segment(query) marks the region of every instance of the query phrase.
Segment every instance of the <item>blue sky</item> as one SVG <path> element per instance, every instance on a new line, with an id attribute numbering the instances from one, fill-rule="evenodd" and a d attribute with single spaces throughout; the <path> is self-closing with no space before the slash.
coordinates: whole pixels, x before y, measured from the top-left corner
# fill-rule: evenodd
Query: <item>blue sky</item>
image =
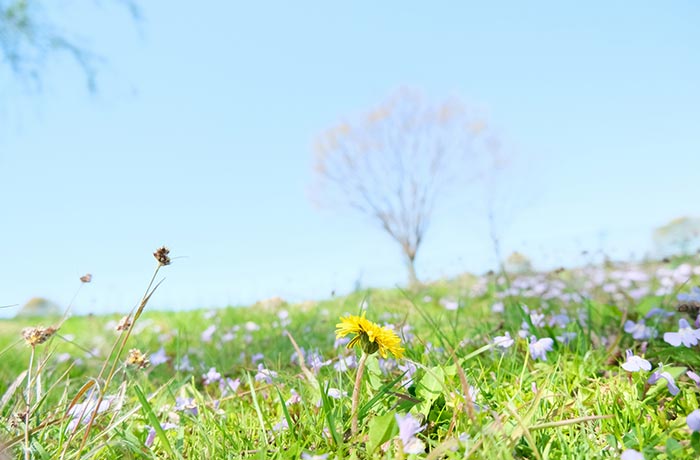
<path id="1" fill-rule="evenodd" d="M 649 250 L 651 229 L 681 215 L 698 215 L 697 172 L 700 168 L 700 54 L 700 7 L 697 3 L 621 2 L 488 2 L 421 3 L 393 2 L 294 2 L 202 2 L 182 8 L 173 2 L 153 1 L 143 4 L 143 20 L 135 24 L 125 11 L 111 4 L 81 6 L 74 2 L 50 15 L 104 57 L 95 96 L 87 93 L 82 72 L 67 60 L 56 59 L 48 66 L 41 91 L 0 72 L 0 200 L 4 232 L 0 248 L 0 304 L 22 304 L 35 295 L 66 305 L 84 272 L 94 273 L 94 282 L 77 297 L 76 310 L 100 312 L 133 307 L 153 268 L 152 250 L 165 243 L 179 259 L 165 271 L 167 280 L 153 300 L 154 308 L 190 308 L 241 304 L 276 295 L 295 300 L 324 297 L 351 289 L 359 277 L 364 286 L 390 286 L 405 280 L 399 249 L 364 217 L 345 209 L 316 209 L 308 199 L 314 138 L 343 118 L 368 111 L 402 85 L 419 89 L 434 100 L 455 96 L 486 114 L 518 165 L 500 191 L 497 211 L 503 251 L 522 250 L 540 267 L 580 263 L 579 251 L 602 249 L 620 258 Z M 481 198 L 475 186 L 438 209 L 418 259 L 418 274 L 429 279 L 467 271 L 482 272 L 496 265 Z"/>

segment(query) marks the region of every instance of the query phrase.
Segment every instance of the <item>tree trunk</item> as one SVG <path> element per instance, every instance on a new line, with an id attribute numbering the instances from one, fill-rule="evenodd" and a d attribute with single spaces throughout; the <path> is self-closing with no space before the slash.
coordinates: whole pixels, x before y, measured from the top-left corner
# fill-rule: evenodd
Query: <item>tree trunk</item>
<path id="1" fill-rule="evenodd" d="M 420 283 L 417 277 L 415 267 L 415 257 L 406 256 L 406 265 L 408 272 L 408 287 L 412 289 L 413 288 L 417 287 Z"/>

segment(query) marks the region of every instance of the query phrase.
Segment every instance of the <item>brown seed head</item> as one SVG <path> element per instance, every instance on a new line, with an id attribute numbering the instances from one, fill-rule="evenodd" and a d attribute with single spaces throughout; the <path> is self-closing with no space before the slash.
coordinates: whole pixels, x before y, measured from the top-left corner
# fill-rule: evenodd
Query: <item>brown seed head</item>
<path id="1" fill-rule="evenodd" d="M 147 356 L 137 349 L 131 349 L 127 357 L 126 361 L 127 365 L 132 365 L 138 367 L 140 370 L 149 366 L 150 362 L 147 358 Z"/>
<path id="2" fill-rule="evenodd" d="M 23 329 L 21 334 L 23 338 L 27 344 L 33 347 L 37 345 L 41 344 L 47 341 L 58 329 L 52 326 L 46 328 L 39 326 L 37 327 L 31 327 Z"/>
<path id="3" fill-rule="evenodd" d="M 16 412 L 10 416 L 8 421 L 10 429 L 16 429 L 18 428 L 26 423 L 28 411 L 26 410 Z M 1 453 L 5 453 L 4 449 L 3 451 L 4 446 L 0 443 L 0 460 L 3 460 L 10 457 L 2 457 Z"/>
<path id="4" fill-rule="evenodd" d="M 86 274 L 80 277 L 80 281 L 83 283 L 90 283 L 92 278 L 92 275 L 89 273 Z"/>
<path id="5" fill-rule="evenodd" d="M 125 315 L 127 316 L 122 317 L 117 325 L 116 330 L 119 331 L 124 331 L 130 328 L 132 323 L 129 315 Z"/>
<path id="6" fill-rule="evenodd" d="M 160 265 L 165 266 L 165 265 L 169 265 L 171 261 L 169 256 L 169 252 L 170 252 L 168 248 L 164 246 L 162 246 L 153 253 L 154 256 Z"/>

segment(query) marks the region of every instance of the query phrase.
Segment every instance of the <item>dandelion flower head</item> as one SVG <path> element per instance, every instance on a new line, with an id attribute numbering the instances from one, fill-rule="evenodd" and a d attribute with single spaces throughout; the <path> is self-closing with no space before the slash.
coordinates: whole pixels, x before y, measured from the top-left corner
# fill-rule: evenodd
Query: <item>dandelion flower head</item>
<path id="1" fill-rule="evenodd" d="M 403 356 L 404 350 L 401 346 L 401 341 L 394 331 L 386 327 L 380 326 L 366 319 L 364 311 L 362 316 L 349 315 L 345 317 L 340 317 L 341 322 L 336 325 L 336 338 L 340 338 L 350 334 L 356 334 L 347 345 L 348 349 L 358 344 L 366 353 L 371 354 L 378 351 L 383 358 L 386 358 L 388 353 L 393 354 L 397 359 Z"/>

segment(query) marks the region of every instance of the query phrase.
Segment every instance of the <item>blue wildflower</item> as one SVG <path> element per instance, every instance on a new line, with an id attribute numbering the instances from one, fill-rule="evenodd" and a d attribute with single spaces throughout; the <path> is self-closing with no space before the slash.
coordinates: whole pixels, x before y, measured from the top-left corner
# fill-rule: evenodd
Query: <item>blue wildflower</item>
<path id="1" fill-rule="evenodd" d="M 663 365 L 659 363 L 659 367 L 646 382 L 652 385 L 656 383 L 658 380 L 662 379 L 666 380 L 668 389 L 671 394 L 675 396 L 680 391 L 673 377 L 669 372 L 663 371 Z"/>
<path id="2" fill-rule="evenodd" d="M 533 360 L 540 359 L 546 362 L 547 358 L 546 353 L 552 350 L 553 346 L 553 339 L 549 338 L 544 338 L 537 340 L 535 336 L 531 336 L 529 347 L 530 353 Z"/>
<path id="3" fill-rule="evenodd" d="M 621 365 L 623 369 L 629 372 L 637 372 L 641 370 L 647 371 L 651 370 L 651 365 L 649 361 L 640 357 L 633 355 L 632 350 L 628 349 L 626 351 L 626 362 Z"/>
<path id="4" fill-rule="evenodd" d="M 700 410 L 696 409 L 686 416 L 686 422 L 688 426 L 693 432 L 700 431 Z"/>
<path id="5" fill-rule="evenodd" d="M 663 335 L 664 341 L 675 347 L 679 346 L 682 344 L 689 348 L 696 345 L 700 339 L 700 329 L 695 329 L 691 328 L 687 320 L 683 318 L 679 320 L 679 332 L 668 332 Z"/>

